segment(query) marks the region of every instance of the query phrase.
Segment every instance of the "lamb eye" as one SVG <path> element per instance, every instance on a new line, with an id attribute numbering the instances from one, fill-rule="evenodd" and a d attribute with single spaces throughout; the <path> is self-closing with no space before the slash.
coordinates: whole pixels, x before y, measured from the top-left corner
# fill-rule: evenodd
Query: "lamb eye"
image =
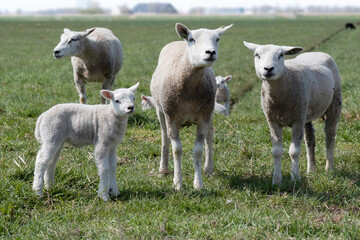
<path id="1" fill-rule="evenodd" d="M 260 55 L 256 53 L 254 56 L 258 58 L 260 58 Z"/>
<path id="2" fill-rule="evenodd" d="M 195 42 L 195 39 L 194 38 L 190 38 L 189 41 L 190 42 Z"/>
<path id="3" fill-rule="evenodd" d="M 120 100 L 115 100 L 116 103 L 120 103 Z"/>
<path id="4" fill-rule="evenodd" d="M 284 58 L 284 54 L 283 53 L 279 55 L 278 59 L 282 58 L 283 56 Z"/>
<path id="5" fill-rule="evenodd" d="M 220 38 L 218 38 L 217 37 L 216 42 L 219 42 Z"/>

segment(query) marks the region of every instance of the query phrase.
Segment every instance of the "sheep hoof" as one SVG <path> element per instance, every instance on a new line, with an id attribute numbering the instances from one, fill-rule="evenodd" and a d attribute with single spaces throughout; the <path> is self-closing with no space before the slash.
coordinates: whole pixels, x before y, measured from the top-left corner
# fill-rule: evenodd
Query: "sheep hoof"
<path id="1" fill-rule="evenodd" d="M 110 195 L 114 197 L 118 197 L 120 194 L 120 192 L 116 189 L 109 189 L 109 191 Z"/>
<path id="2" fill-rule="evenodd" d="M 40 197 L 41 198 L 44 196 L 42 188 L 41 190 L 35 190 L 36 195 Z"/>
<path id="3" fill-rule="evenodd" d="M 204 168 L 204 174 L 208 176 L 212 176 L 214 173 L 214 169 L 212 168 Z"/>
<path id="4" fill-rule="evenodd" d="M 202 189 L 203 185 L 203 183 L 201 182 L 195 183 L 194 181 L 194 186 L 193 184 L 194 189 L 198 190 Z"/>
<path id="5" fill-rule="evenodd" d="M 276 185 L 281 186 L 282 184 L 282 177 L 280 176 L 273 176 L 272 185 Z"/>
<path id="6" fill-rule="evenodd" d="M 110 198 L 108 194 L 106 195 L 100 196 L 100 198 L 105 202 L 107 202 L 111 199 Z"/>
<path id="7" fill-rule="evenodd" d="M 291 178 L 292 182 L 299 181 L 301 178 L 299 174 L 297 173 L 298 174 L 291 173 Z"/>
<path id="8" fill-rule="evenodd" d="M 327 161 L 325 168 L 326 171 L 331 171 L 329 172 L 334 171 L 334 169 L 332 165 L 328 164 L 328 163 Z"/>

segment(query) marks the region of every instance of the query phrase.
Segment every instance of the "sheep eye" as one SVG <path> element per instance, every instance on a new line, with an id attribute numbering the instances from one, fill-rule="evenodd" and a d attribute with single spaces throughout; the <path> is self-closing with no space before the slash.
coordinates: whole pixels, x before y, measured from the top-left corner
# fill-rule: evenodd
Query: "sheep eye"
<path id="1" fill-rule="evenodd" d="M 258 58 L 260 58 L 260 55 L 256 53 L 254 56 Z"/>
<path id="2" fill-rule="evenodd" d="M 120 103 L 120 101 L 119 100 L 115 100 L 116 103 Z"/>
<path id="3" fill-rule="evenodd" d="M 69 40 L 68 44 L 69 44 L 74 41 L 75 41 L 79 40 L 77 38 L 73 38 Z"/>
<path id="4" fill-rule="evenodd" d="M 218 38 L 217 37 L 216 42 L 219 42 L 220 38 Z"/>
<path id="5" fill-rule="evenodd" d="M 189 41 L 190 42 L 195 42 L 195 39 L 194 38 L 190 38 Z"/>
<path id="6" fill-rule="evenodd" d="M 279 59 L 283 57 L 284 57 L 284 53 L 281 53 L 278 58 Z"/>

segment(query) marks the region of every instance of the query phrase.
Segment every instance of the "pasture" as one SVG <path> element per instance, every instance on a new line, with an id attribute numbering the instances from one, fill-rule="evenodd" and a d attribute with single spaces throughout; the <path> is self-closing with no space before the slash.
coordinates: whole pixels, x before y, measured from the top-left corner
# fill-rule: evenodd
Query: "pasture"
<path id="1" fill-rule="evenodd" d="M 245 239 L 360 239 L 360 95 L 359 69 L 360 30 L 344 30 L 345 21 L 358 21 L 357 17 L 301 17 L 297 19 L 218 17 L 208 18 L 190 17 L 90 18 L 0 18 L 0 231 L 0 238 L 9 239 Z M 110 28 L 123 44 L 124 52 L 124 64 L 118 75 L 113 88 L 128 87 L 140 81 L 137 93 L 136 112 L 130 119 L 124 141 L 118 148 L 117 180 L 121 196 L 116 200 L 104 203 L 97 197 L 98 175 L 92 152 L 93 146 L 77 149 L 66 144 L 57 166 L 54 185 L 41 200 L 31 190 L 36 153 L 40 145 L 33 136 L 37 116 L 57 103 L 78 102 L 78 95 L 75 89 L 70 59 L 56 60 L 51 54 L 58 41 L 64 27 L 79 31 L 95 26 Z M 192 150 L 195 136 L 194 126 L 181 130 L 184 157 L 182 162 L 184 189 L 179 192 L 172 189 L 172 176 L 158 177 L 149 173 L 158 171 L 161 148 L 160 126 L 154 111 L 142 111 L 140 94 L 150 95 L 149 86 L 152 74 L 155 69 L 159 52 L 166 43 L 180 39 L 173 28 L 176 22 L 185 23 L 191 30 L 202 27 L 216 28 L 234 23 L 233 27 L 223 35 L 219 45 L 219 57 L 213 68 L 218 75 L 234 75 L 229 85 L 233 103 L 230 116 L 214 115 L 214 158 L 215 174 L 211 177 L 204 177 L 204 189 L 195 191 L 192 186 L 193 176 Z M 287 153 L 291 137 L 290 129 L 283 129 L 284 152 L 282 166 L 284 184 L 280 187 L 271 186 L 273 167 L 269 129 L 260 106 L 260 81 L 256 77 L 253 61 L 253 53 L 243 46 L 243 40 L 263 44 L 267 43 L 304 47 L 306 51 L 323 51 L 331 55 L 338 64 L 342 78 L 343 100 L 343 110 L 337 132 L 335 152 L 335 172 L 325 173 L 325 143 L 322 119 L 313 123 L 316 130 L 316 151 L 317 173 L 306 174 L 306 159 L 305 144 L 301 144 L 300 171 L 302 179 L 294 184 L 290 179 L 290 159 Z M 91 83 L 86 86 L 89 104 L 98 104 L 101 84 Z M 173 168 L 171 156 L 169 169 Z"/>

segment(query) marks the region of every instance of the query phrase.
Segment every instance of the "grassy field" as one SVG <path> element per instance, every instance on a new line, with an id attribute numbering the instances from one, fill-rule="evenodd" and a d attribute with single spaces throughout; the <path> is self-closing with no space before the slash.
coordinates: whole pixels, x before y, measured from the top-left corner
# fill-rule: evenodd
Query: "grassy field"
<path id="1" fill-rule="evenodd" d="M 11 18 L 0 18 L 0 231 L 0 238 L 13 239 L 187 239 L 360 239 L 360 101 L 359 62 L 360 30 L 346 31 L 342 29 L 346 21 L 359 21 L 354 17 L 301 17 L 297 19 L 265 19 L 226 17 L 206 18 L 186 17 L 150 18 L 68 18 L 56 19 L 34 18 L 25 19 Z M 117 78 L 114 88 L 130 86 L 137 82 L 141 83 L 137 95 L 137 112 L 130 119 L 124 142 L 118 148 L 119 165 L 117 171 L 117 179 L 121 196 L 116 200 L 104 204 L 97 196 L 98 176 L 92 153 L 94 147 L 76 148 L 66 146 L 58 163 L 54 187 L 40 200 L 31 190 L 35 158 L 40 144 L 34 138 L 35 121 L 40 114 L 55 104 L 69 102 L 79 102 L 73 81 L 70 59 L 57 60 L 52 57 L 52 50 L 57 45 L 64 26 L 73 30 L 83 30 L 94 26 L 109 27 L 124 44 L 124 65 Z M 218 60 L 213 67 L 217 75 L 233 74 L 230 84 L 233 106 L 229 117 L 216 115 L 214 119 L 215 134 L 214 145 L 215 176 L 204 178 L 204 189 L 197 191 L 192 188 L 193 174 L 192 153 L 195 131 L 194 127 L 182 129 L 184 189 L 178 193 L 172 189 L 172 176 L 160 178 L 148 174 L 158 169 L 161 142 L 159 125 L 154 111 L 141 111 L 140 94 L 150 94 L 149 87 L 151 76 L 156 67 L 158 54 L 165 44 L 179 39 L 174 29 L 175 22 L 181 22 L 193 29 L 202 27 L 213 28 L 234 23 L 234 27 L 224 34 L 220 42 Z M 336 138 L 335 159 L 336 171 L 325 173 L 325 144 L 322 119 L 313 123 L 316 130 L 316 155 L 318 172 L 306 175 L 306 158 L 304 143 L 300 159 L 301 181 L 294 184 L 290 179 L 290 159 L 287 153 L 291 137 L 290 129 L 284 130 L 283 183 L 282 187 L 271 186 L 273 168 L 269 130 L 260 106 L 260 81 L 256 78 L 253 62 L 253 53 L 243 46 L 243 40 L 251 42 L 302 46 L 307 51 L 323 51 L 331 54 L 339 66 L 343 83 L 343 111 Z M 100 84 L 89 84 L 87 88 L 89 104 L 98 104 Z"/>

